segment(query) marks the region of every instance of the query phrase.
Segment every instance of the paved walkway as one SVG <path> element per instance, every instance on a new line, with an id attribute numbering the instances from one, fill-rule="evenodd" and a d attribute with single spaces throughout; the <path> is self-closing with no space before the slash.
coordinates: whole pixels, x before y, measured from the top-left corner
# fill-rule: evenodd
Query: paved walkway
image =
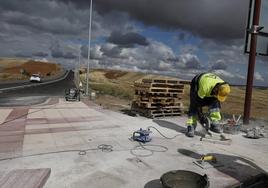
<path id="1" fill-rule="evenodd" d="M 133 117 L 103 109 L 89 101 L 79 102 L 66 102 L 61 97 L 58 101 L 55 98 L 46 104 L 26 107 L 0 108 L 0 177 L 15 169 L 26 169 L 51 168 L 51 175 L 44 187 L 110 187 L 135 188 L 139 187 L 154 188 L 160 187 L 159 179 L 162 174 L 171 170 L 192 170 L 202 175 L 208 174 L 211 187 L 225 187 L 243 180 L 249 177 L 268 170 L 268 145 L 267 138 L 253 140 L 245 138 L 241 135 L 233 135 L 231 146 L 198 141 L 200 137 L 188 138 L 184 136 L 184 123 L 187 117 L 181 117 L 158 120 L 153 120 L 141 117 Z M 151 146 L 147 144 L 148 151 L 141 148 L 138 143 L 129 140 L 133 132 L 141 127 L 145 128 L 149 126 L 154 126 L 165 135 L 169 137 L 177 135 L 175 139 L 166 139 L 153 129 Z M 205 154 L 213 154 L 217 158 L 219 166 L 203 170 L 192 162 Z"/>

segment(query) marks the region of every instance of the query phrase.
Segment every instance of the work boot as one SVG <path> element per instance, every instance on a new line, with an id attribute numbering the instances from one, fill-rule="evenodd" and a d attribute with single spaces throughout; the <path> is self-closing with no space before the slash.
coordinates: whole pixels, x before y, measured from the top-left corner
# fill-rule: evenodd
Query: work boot
<path id="1" fill-rule="evenodd" d="M 212 122 L 210 126 L 210 130 L 216 133 L 222 133 L 223 131 L 220 124 L 217 122 Z"/>
<path id="2" fill-rule="evenodd" d="M 194 127 L 192 126 L 187 126 L 187 129 L 186 136 L 190 137 L 194 137 Z"/>

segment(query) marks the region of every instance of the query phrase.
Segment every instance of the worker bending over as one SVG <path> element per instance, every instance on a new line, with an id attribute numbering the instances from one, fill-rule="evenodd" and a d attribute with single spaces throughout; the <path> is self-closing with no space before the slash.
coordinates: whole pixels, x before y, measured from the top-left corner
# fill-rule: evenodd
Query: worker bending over
<path id="1" fill-rule="evenodd" d="M 202 107 L 208 106 L 209 110 L 209 116 L 211 123 L 210 130 L 217 133 L 221 133 L 221 128 L 219 122 L 221 119 L 220 109 L 221 107 L 220 103 L 225 101 L 227 96 L 230 92 L 230 88 L 229 84 L 224 81 L 216 75 L 211 73 L 201 73 L 193 78 L 191 82 L 190 95 L 190 103 L 188 115 L 186 136 L 190 137 L 194 137 L 194 131 L 197 125 L 197 121 L 198 115 L 198 110 L 201 110 L 202 114 Z"/>

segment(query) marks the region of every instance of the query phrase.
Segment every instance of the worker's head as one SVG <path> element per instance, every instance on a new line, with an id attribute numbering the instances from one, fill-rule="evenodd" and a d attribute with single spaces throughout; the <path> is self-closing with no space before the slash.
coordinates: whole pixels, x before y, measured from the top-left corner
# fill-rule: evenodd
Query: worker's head
<path id="1" fill-rule="evenodd" d="M 227 96 L 230 92 L 231 91 L 230 87 L 228 83 L 222 83 L 216 86 L 215 98 L 216 97 L 220 102 L 224 102 L 226 100 Z"/>

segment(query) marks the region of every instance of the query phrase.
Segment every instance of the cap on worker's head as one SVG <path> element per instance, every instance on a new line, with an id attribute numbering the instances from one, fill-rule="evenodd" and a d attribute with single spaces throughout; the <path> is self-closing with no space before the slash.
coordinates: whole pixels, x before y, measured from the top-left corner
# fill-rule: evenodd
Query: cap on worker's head
<path id="1" fill-rule="evenodd" d="M 220 102 L 224 102 L 226 100 L 227 96 L 230 92 L 231 91 L 230 88 L 229 84 L 225 83 L 225 84 L 220 85 L 218 89 L 217 98 Z"/>

